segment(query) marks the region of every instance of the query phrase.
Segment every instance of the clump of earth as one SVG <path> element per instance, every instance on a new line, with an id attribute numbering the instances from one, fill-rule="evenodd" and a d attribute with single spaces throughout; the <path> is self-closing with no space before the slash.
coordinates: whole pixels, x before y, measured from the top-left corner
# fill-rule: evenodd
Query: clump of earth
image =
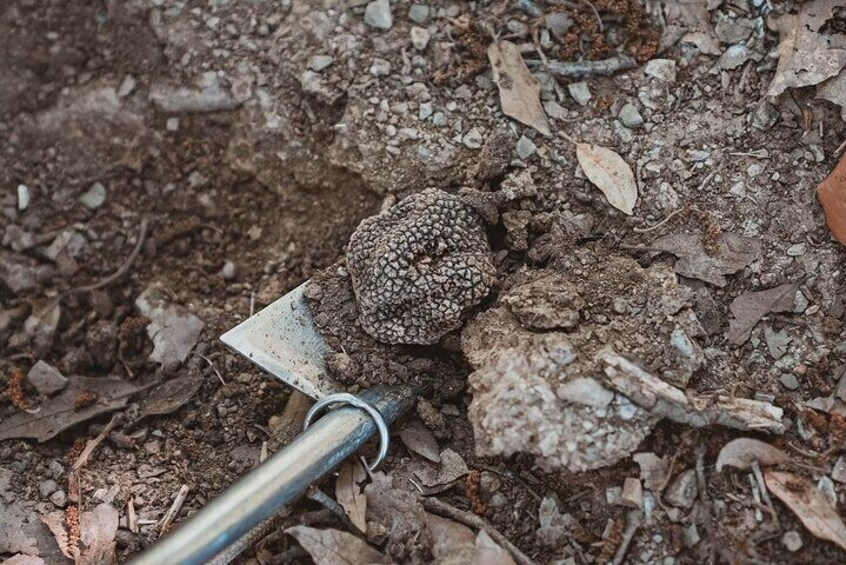
<path id="1" fill-rule="evenodd" d="M 503 205 L 516 199 L 502 196 L 513 183 L 531 181 L 523 172 L 503 184 L 502 192 L 461 191 L 460 197 L 433 188 L 399 201 L 361 224 L 353 234 L 344 261 L 320 272 L 308 286 L 317 324 L 333 350 L 328 365 L 337 379 L 354 390 L 378 383 L 411 384 L 442 394 L 445 382 L 461 388 L 466 377 L 473 397 L 469 410 L 478 455 L 507 457 L 519 452 L 533 456 L 540 468 L 582 471 L 612 464 L 633 452 L 660 419 L 607 386 L 597 354 L 609 348 L 632 359 L 675 386 L 685 387 L 704 359 L 692 337 L 705 334 L 692 311 L 694 295 L 666 265 L 644 269 L 631 258 L 618 255 L 598 245 L 588 249 L 565 243 L 549 248 L 549 239 L 539 238 L 531 252 L 515 252 L 495 267 L 481 217 L 495 219 Z M 513 238 L 499 241 L 505 252 L 516 244 Z M 530 259 L 545 254 L 543 266 Z M 532 190 L 519 194 L 531 202 Z M 480 215 L 467 202 L 473 202 L 476 208 L 488 211 Z M 497 295 L 481 302 L 491 290 Z"/>

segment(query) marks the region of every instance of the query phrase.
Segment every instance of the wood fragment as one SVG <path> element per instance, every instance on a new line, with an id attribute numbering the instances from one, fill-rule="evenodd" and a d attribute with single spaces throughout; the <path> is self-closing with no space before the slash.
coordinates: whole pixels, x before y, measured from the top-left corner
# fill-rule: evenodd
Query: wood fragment
<path id="1" fill-rule="evenodd" d="M 183 484 L 178 491 L 173 503 L 165 515 L 160 522 L 159 531 L 159 537 L 165 534 L 169 531 L 171 524 L 181 509 L 186 499 L 190 489 L 187 485 Z"/>
<path id="2" fill-rule="evenodd" d="M 138 520 L 134 505 L 134 500 L 131 496 L 127 503 L 127 526 L 130 531 L 136 535 L 139 531 L 139 527 Z"/>
<path id="3" fill-rule="evenodd" d="M 630 56 L 621 54 L 607 59 L 592 61 L 582 61 L 572 62 L 550 61 L 541 69 L 557 75 L 570 78 L 582 78 L 594 76 L 608 76 L 623 71 L 629 70 L 637 67 L 637 61 Z"/>
<path id="4" fill-rule="evenodd" d="M 632 510 L 627 514 L 626 521 L 626 526 L 620 543 L 612 561 L 613 565 L 620 565 L 624 562 L 626 554 L 635 534 L 640 526 L 642 510 Z"/>
<path id="5" fill-rule="evenodd" d="M 421 503 L 426 510 L 440 516 L 454 520 L 470 527 L 485 531 L 496 543 L 509 551 L 519 565 L 536 565 L 536 562 L 526 555 L 502 534 L 491 526 L 487 521 L 471 512 L 461 510 L 447 503 L 435 498 L 422 498 Z"/>

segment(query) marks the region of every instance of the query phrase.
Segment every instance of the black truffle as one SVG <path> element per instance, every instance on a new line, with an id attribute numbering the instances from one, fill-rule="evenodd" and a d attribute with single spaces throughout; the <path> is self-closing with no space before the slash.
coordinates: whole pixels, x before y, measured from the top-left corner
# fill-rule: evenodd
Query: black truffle
<path id="1" fill-rule="evenodd" d="M 460 327 L 462 313 L 480 302 L 490 291 L 496 274 L 489 245 L 480 219 L 476 212 L 457 197 L 436 189 L 429 189 L 405 199 L 381 213 L 362 222 L 352 236 L 347 249 L 346 258 L 360 312 L 359 321 L 363 329 L 374 338 L 388 344 L 434 344 L 446 333 Z"/>

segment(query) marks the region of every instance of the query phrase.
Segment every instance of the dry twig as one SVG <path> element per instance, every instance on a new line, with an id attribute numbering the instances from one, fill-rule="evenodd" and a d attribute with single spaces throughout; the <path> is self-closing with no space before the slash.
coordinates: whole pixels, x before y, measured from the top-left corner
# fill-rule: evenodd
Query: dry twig
<path id="1" fill-rule="evenodd" d="M 627 55 L 621 54 L 610 58 L 593 61 L 580 61 L 572 62 L 550 61 L 543 66 L 543 70 L 565 77 L 572 78 L 581 78 L 593 76 L 608 76 L 623 71 L 632 69 L 637 67 L 637 63 L 635 59 Z"/>
<path id="2" fill-rule="evenodd" d="M 183 484 L 178 491 L 173 503 L 161 521 L 159 529 L 159 537 L 168 532 L 172 522 L 180 511 L 189 492 L 189 487 Z"/>
<path id="3" fill-rule="evenodd" d="M 526 555 L 502 534 L 491 526 L 487 521 L 471 512 L 458 509 L 449 504 L 435 498 L 422 498 L 422 504 L 426 510 L 433 513 L 456 521 L 473 528 L 483 530 L 496 542 L 511 553 L 515 560 L 520 565 L 536 565 L 535 561 Z"/>

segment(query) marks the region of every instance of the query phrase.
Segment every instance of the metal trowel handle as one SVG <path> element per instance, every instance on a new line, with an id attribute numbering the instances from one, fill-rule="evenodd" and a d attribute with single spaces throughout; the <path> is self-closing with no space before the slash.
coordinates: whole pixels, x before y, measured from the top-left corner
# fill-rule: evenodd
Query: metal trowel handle
<path id="1" fill-rule="evenodd" d="M 303 493 L 307 487 L 329 473 L 377 433 L 376 424 L 367 413 L 357 408 L 343 407 L 331 411 L 321 418 L 284 448 L 229 487 L 217 498 L 133 561 L 133 565 L 192 564 L 204 563 L 236 541 L 258 524 L 271 517 L 277 510 Z M 412 390 L 381 387 L 377 387 L 358 395 L 379 411 L 387 425 L 392 423 L 414 403 L 415 395 Z"/>

